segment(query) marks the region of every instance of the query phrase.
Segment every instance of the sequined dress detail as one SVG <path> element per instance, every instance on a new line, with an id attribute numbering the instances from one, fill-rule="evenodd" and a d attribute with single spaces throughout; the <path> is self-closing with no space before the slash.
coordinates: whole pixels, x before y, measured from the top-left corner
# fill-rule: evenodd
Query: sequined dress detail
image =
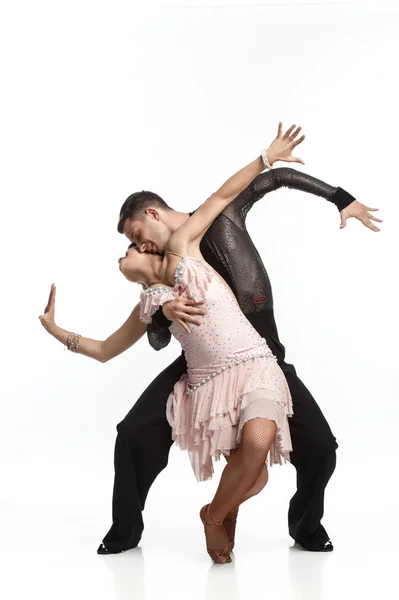
<path id="1" fill-rule="evenodd" d="M 176 269 L 174 287 L 162 285 L 142 291 L 140 299 L 140 319 L 151 324 L 153 314 L 166 302 L 181 295 L 199 300 L 204 297 L 207 314 L 203 317 L 201 326 L 190 325 L 191 334 L 187 333 L 178 323 L 172 323 L 169 330 L 180 343 L 185 353 L 188 370 L 175 385 L 167 401 L 167 419 L 172 429 L 172 438 L 180 448 L 187 450 L 195 475 L 199 481 L 211 479 L 213 472 L 213 462 L 239 446 L 243 425 L 250 419 L 258 417 L 274 420 L 277 426 L 277 434 L 269 455 L 269 465 L 285 463 L 292 449 L 288 421 L 292 413 L 292 404 L 289 389 L 284 376 L 267 344 L 245 317 L 228 285 L 204 260 L 193 257 L 183 257 Z"/>

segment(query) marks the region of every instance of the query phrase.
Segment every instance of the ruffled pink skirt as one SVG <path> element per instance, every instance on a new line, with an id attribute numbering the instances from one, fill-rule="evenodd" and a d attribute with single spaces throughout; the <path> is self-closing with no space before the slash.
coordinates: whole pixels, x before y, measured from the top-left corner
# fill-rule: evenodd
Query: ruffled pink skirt
<path id="1" fill-rule="evenodd" d="M 180 448 L 188 451 L 193 470 L 198 481 L 211 480 L 213 472 L 213 461 L 220 459 L 221 454 L 229 455 L 230 451 L 239 447 L 243 426 L 247 421 L 258 417 L 275 421 L 277 428 L 277 433 L 269 454 L 269 465 L 282 464 L 288 460 L 292 448 L 288 422 L 288 417 L 292 415 L 292 403 L 288 385 L 282 372 L 266 343 L 263 342 L 256 346 L 235 352 L 217 362 L 194 369 L 190 369 L 175 385 L 167 403 L 167 419 L 172 428 L 172 438 Z"/>

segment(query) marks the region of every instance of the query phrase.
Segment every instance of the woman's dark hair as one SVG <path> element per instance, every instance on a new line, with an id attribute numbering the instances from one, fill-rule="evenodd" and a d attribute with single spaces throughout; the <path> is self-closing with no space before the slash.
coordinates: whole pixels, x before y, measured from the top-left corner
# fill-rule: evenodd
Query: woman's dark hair
<path id="1" fill-rule="evenodd" d="M 120 211 L 119 220 L 117 228 L 119 233 L 123 233 L 124 224 L 126 220 L 135 219 L 143 215 L 146 208 L 150 206 L 166 209 L 171 209 L 161 197 L 154 193 L 149 191 L 140 191 L 142 192 L 137 192 L 130 195 L 123 204 Z"/>

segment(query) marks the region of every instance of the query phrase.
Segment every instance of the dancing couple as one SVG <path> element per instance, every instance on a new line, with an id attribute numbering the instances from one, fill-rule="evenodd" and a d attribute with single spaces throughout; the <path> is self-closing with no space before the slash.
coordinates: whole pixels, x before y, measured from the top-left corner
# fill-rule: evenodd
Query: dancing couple
<path id="1" fill-rule="evenodd" d="M 316 402 L 296 374 L 294 367 L 284 362 L 285 352 L 279 339 L 274 319 L 271 287 L 266 271 L 245 227 L 245 218 L 252 205 L 269 191 L 285 185 L 317 194 L 336 204 L 341 213 L 341 228 L 349 217 L 356 217 L 375 232 L 379 229 L 370 221 L 381 221 L 370 213 L 376 209 L 365 207 L 341 188 L 334 188 L 316 179 L 287 168 L 270 170 L 276 161 L 304 162 L 292 156 L 292 150 L 303 141 L 299 128 L 291 127 L 283 135 L 281 122 L 276 139 L 255 160 L 232 176 L 193 214 L 175 212 L 156 194 L 142 192 L 131 195 L 122 206 L 118 228 L 131 242 L 125 256 L 119 259 L 119 269 L 128 280 L 142 285 L 140 301 L 121 328 L 104 341 L 91 340 L 58 327 L 54 320 L 56 287 L 52 285 L 48 305 L 40 319 L 46 330 L 70 350 L 104 362 L 124 352 L 147 332 L 151 344 L 156 350 L 165 347 L 173 334 L 182 346 L 183 354 L 156 378 L 119 426 L 115 452 L 115 480 L 113 504 L 113 525 L 97 551 L 102 554 L 121 552 L 138 545 L 143 529 L 142 512 L 150 486 L 167 463 L 169 450 L 173 441 L 188 452 L 194 473 L 199 481 L 210 479 L 213 473 L 213 462 L 223 455 L 227 460 L 214 499 L 200 510 L 209 555 L 217 563 L 230 563 L 239 506 L 264 488 L 268 479 L 268 465 L 290 461 L 297 470 L 297 491 L 291 501 L 288 518 L 290 535 L 307 550 L 330 551 L 334 547 L 321 523 L 325 488 L 335 466 L 336 441 Z"/>

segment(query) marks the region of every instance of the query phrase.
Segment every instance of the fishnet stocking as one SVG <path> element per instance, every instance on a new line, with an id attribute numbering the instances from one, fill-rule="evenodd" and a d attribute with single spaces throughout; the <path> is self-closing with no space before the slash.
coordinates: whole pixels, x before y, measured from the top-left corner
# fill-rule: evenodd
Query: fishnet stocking
<path id="1" fill-rule="evenodd" d="M 229 539 L 231 549 L 234 549 L 235 541 L 236 521 L 238 513 L 239 506 L 237 506 L 232 508 L 228 514 L 223 522 L 224 527 Z M 251 489 L 242 498 L 239 503 L 240 504 L 259 493 L 266 485 L 268 480 L 268 471 L 265 463 L 265 465 L 262 468 L 257 480 Z M 231 455 L 225 458 L 230 461 Z"/>
<path id="2" fill-rule="evenodd" d="M 209 514 L 214 521 L 222 522 L 228 513 L 235 507 L 260 491 L 266 484 L 268 476 L 265 463 L 271 445 L 275 438 L 277 429 L 275 422 L 261 418 L 255 418 L 250 420 L 244 425 L 242 435 L 240 447 L 234 455 L 230 457 L 222 475 L 216 494 L 210 505 Z"/>
<path id="3" fill-rule="evenodd" d="M 268 481 L 268 471 L 265 463 L 255 483 L 251 489 L 244 496 L 240 501 L 239 504 L 242 504 L 250 498 L 256 495 L 262 491 L 266 485 Z"/>
<path id="4" fill-rule="evenodd" d="M 266 485 L 268 481 L 268 470 L 266 464 L 264 464 L 258 477 L 255 483 L 251 489 L 247 492 L 239 502 L 239 505 L 243 503 L 252 497 L 258 494 Z M 237 451 L 233 451 L 230 455 L 225 455 L 227 463 Z M 238 505 L 230 511 L 230 514 L 237 514 L 238 510 Z"/>

